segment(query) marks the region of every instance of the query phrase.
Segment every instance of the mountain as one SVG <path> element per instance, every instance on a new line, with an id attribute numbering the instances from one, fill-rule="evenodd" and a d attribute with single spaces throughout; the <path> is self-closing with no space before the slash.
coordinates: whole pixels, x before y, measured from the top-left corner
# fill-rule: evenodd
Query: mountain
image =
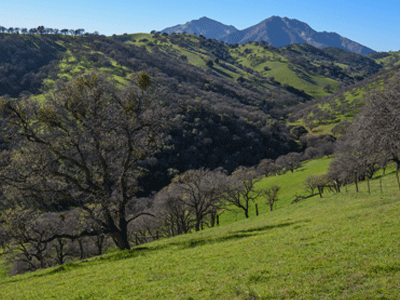
<path id="1" fill-rule="evenodd" d="M 242 44 L 251 41 L 260 41 L 264 40 L 276 47 L 281 47 L 289 44 L 302 43 L 307 43 L 318 48 L 331 47 L 335 47 L 339 48 L 360 54 L 367 54 L 375 51 L 362 45 L 333 32 L 318 32 L 314 30 L 307 24 L 296 19 L 282 18 L 277 16 L 273 16 L 253 26 L 230 34 L 221 39 L 222 40 L 228 43 L 237 43 Z"/>
<path id="2" fill-rule="evenodd" d="M 309 44 L 318 48 L 335 47 L 343 49 L 352 52 L 365 55 L 376 51 L 369 48 L 342 36 L 334 32 L 318 32 L 313 29 L 307 24 L 295 19 L 290 19 L 286 17 L 282 18 L 278 16 L 273 16 L 257 24 L 242 30 L 238 30 L 232 26 L 228 26 L 204 17 L 199 20 L 192 21 L 182 25 L 166 28 L 161 32 L 173 33 L 171 32 L 179 33 L 183 32 L 201 34 L 208 38 L 215 38 L 230 44 L 243 44 L 252 41 L 266 41 L 271 45 L 275 47 L 282 47 L 290 44 L 303 43 Z M 224 28 L 232 28 L 236 30 L 225 30 L 226 34 L 222 34 Z M 214 27 L 218 29 L 218 35 L 216 30 L 209 30 Z"/>
<path id="3" fill-rule="evenodd" d="M 181 33 L 185 32 L 191 34 L 202 35 L 208 38 L 220 40 L 222 37 L 235 32 L 239 30 L 233 26 L 229 26 L 208 18 L 207 17 L 203 17 L 197 20 L 193 20 L 183 25 L 178 25 L 171 27 L 166 28 L 160 32 L 170 34 L 174 32 L 177 33 Z"/>

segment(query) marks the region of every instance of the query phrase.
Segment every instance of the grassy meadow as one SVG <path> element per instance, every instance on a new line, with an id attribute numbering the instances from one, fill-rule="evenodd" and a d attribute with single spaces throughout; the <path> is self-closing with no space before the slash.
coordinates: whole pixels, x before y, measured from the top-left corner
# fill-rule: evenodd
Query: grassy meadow
<path id="1" fill-rule="evenodd" d="M 129 251 L 116 252 L 90 259 L 86 262 L 73 263 L 8 278 L 4 276 L 0 279 L 0 299 L 234 299 L 400 299 L 400 241 L 399 225 L 400 193 L 393 172 L 370 181 L 371 191 L 369 195 L 366 182 L 360 183 L 358 194 L 352 184 L 340 193 L 325 193 L 323 199 L 318 196 L 290 205 L 294 195 L 304 193 L 303 181 L 309 174 L 324 173 L 330 160 L 325 158 L 305 163 L 297 172 L 266 178 L 259 182 L 259 188 L 278 183 L 282 186 L 278 208 L 270 213 L 265 206 L 258 218 L 252 213 L 250 219 L 235 221 L 227 216 L 219 227 L 207 229 L 199 232 L 156 241 Z M 383 193 L 379 192 L 381 178 Z"/>

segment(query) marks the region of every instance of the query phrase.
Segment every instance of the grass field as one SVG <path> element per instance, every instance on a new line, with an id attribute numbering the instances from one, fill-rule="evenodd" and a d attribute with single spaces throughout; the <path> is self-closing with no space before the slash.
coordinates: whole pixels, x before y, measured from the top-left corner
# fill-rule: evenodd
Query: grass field
<path id="1" fill-rule="evenodd" d="M 75 263 L 8 278 L 0 279 L 0 299 L 250 299 L 400 299 L 400 276 L 399 191 L 393 173 L 382 177 L 383 189 L 381 194 L 379 179 L 371 180 L 371 194 L 367 193 L 366 183 L 360 183 L 360 193 L 355 193 L 353 185 L 339 193 L 324 194 L 324 198 L 314 197 L 289 206 L 290 193 L 303 190 L 302 184 L 289 174 L 265 179 L 270 184 L 275 180 L 288 187 L 292 184 L 293 190 L 281 194 L 282 201 L 276 211 L 263 213 L 259 216 L 191 234 L 144 244 L 145 248 L 114 253 L 91 259 L 87 262 Z M 323 159 L 306 163 L 297 175 L 306 172 L 322 173 L 327 160 Z"/>

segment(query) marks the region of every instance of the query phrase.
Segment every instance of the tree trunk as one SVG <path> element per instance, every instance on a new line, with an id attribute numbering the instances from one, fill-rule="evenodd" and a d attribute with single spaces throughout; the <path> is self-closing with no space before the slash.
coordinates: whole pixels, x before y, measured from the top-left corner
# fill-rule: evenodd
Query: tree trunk
<path id="1" fill-rule="evenodd" d="M 196 221 L 195 228 L 196 233 L 198 231 L 200 231 L 200 221 Z"/>
<path id="2" fill-rule="evenodd" d="M 216 213 L 214 212 L 212 213 L 211 214 L 210 226 L 213 227 L 215 226 L 215 223 Z"/>
<path id="3" fill-rule="evenodd" d="M 120 231 L 112 233 L 111 236 L 115 244 L 118 248 L 120 250 L 122 250 L 131 249 L 129 244 L 127 234 L 127 230 L 125 229 L 124 231 Z"/>

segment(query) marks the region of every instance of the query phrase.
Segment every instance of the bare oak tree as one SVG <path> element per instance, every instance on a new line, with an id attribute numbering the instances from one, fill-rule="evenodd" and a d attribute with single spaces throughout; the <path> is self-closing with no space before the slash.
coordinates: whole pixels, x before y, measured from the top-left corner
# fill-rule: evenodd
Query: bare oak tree
<path id="1" fill-rule="evenodd" d="M 97 223 L 102 233 L 110 236 L 119 249 L 130 249 L 128 238 L 128 224 L 142 215 L 149 215 L 148 203 L 143 204 L 135 196 L 139 188 L 137 179 L 146 171 L 141 166 L 142 161 L 151 156 L 162 148 L 164 139 L 163 133 L 167 123 L 164 110 L 145 92 L 151 86 L 151 78 L 145 73 L 141 73 L 137 80 L 139 91 L 132 87 L 120 92 L 115 89 L 105 78 L 95 74 L 79 78 L 68 84 L 60 84 L 57 90 L 48 96 L 44 106 L 32 99 L 3 101 L 1 108 L 4 116 L 15 130 L 10 138 L 12 143 L 11 150 L 2 152 L 3 167 L 0 173 L 0 178 L 8 196 L 25 201 L 27 205 L 39 204 L 44 210 L 61 209 L 72 206 L 80 208 Z M 88 233 L 84 230 L 79 234 L 67 237 L 76 238 Z M 53 239 L 60 237 L 56 235 Z"/>
<path id="2" fill-rule="evenodd" d="M 295 152 L 291 152 L 286 155 L 281 156 L 276 160 L 276 164 L 280 165 L 286 169 L 286 171 L 290 171 L 289 170 L 293 173 L 295 169 L 299 168 L 301 165 L 301 154 Z"/>
<path id="3" fill-rule="evenodd" d="M 177 200 L 185 204 L 188 210 L 194 214 L 195 218 L 195 230 L 199 231 L 203 222 L 207 216 L 215 216 L 218 210 L 224 206 L 224 196 L 228 187 L 227 182 L 227 176 L 222 169 L 217 169 L 212 171 L 207 169 L 200 169 L 196 170 L 190 170 L 180 175 L 177 175 L 170 186 L 180 192 L 181 197 Z"/>
<path id="4" fill-rule="evenodd" d="M 388 159 L 396 163 L 397 171 L 400 169 L 400 75 L 397 75 L 387 84 L 383 90 L 376 91 L 370 94 L 366 99 L 366 104 L 351 129 L 353 136 L 353 143 L 359 151 L 360 151 L 371 160 L 376 161 L 380 161 Z"/>
<path id="5" fill-rule="evenodd" d="M 231 183 L 230 189 L 227 190 L 225 199 L 226 201 L 243 210 L 246 218 L 250 217 L 249 216 L 249 203 L 254 202 L 257 197 L 262 193 L 261 191 L 255 192 L 255 184 L 261 180 L 258 171 L 254 168 L 247 168 L 241 166 L 234 171 L 230 177 L 231 180 L 230 185 Z"/>
<path id="6" fill-rule="evenodd" d="M 263 191 L 267 198 L 267 205 L 269 205 L 270 209 L 271 212 L 273 209 L 274 204 L 278 201 L 278 193 L 280 189 L 280 186 L 274 185 L 273 186 Z"/>

